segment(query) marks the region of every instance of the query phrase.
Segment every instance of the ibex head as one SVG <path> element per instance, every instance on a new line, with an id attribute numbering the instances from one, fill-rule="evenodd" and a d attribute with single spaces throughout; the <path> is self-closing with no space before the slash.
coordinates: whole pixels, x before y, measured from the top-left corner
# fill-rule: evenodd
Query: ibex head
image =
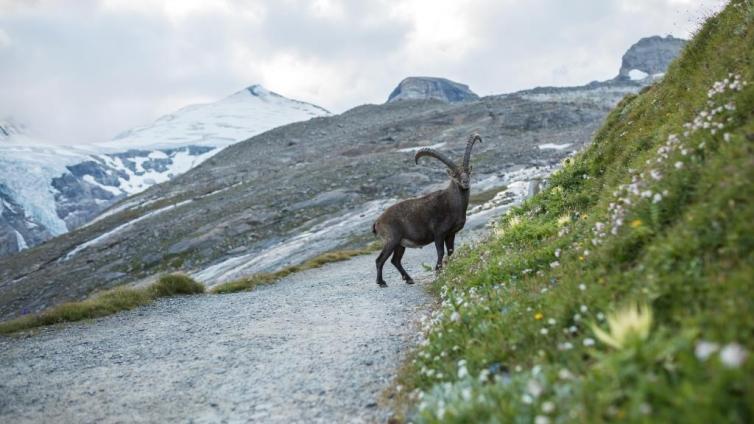
<path id="1" fill-rule="evenodd" d="M 473 133 L 469 138 L 463 159 L 462 166 L 457 165 L 445 155 L 431 148 L 423 148 L 417 151 L 414 162 L 418 164 L 419 157 L 428 156 L 439 160 L 445 164 L 448 168 L 447 172 L 451 179 L 464 190 L 468 190 L 470 186 L 470 176 L 472 168 L 469 164 L 472 148 L 476 141 L 482 142 L 481 136 L 477 133 Z"/>

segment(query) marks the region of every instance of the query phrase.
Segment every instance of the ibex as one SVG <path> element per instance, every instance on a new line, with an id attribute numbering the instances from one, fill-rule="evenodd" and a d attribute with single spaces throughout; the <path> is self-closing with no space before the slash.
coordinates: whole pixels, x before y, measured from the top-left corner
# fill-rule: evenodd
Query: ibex
<path id="1" fill-rule="evenodd" d="M 442 267 L 445 247 L 449 256 L 453 254 L 455 234 L 464 227 L 469 198 L 470 176 L 472 168 L 469 164 L 472 148 L 476 141 L 482 142 L 479 134 L 475 133 L 469 137 L 461 167 L 457 165 L 445 155 L 431 148 L 422 148 L 415 153 L 415 164 L 422 157 L 427 156 L 435 158 L 445 164 L 448 168 L 447 172 L 451 181 L 446 189 L 433 192 L 422 197 L 404 200 L 388 208 L 375 222 L 372 227 L 373 233 L 383 240 L 383 248 L 376 260 L 377 274 L 376 283 L 383 288 L 387 286 L 382 276 L 383 265 L 392 254 L 391 262 L 399 271 L 403 280 L 409 285 L 414 282 L 400 263 L 406 247 L 418 248 L 434 242 L 437 252 L 437 261 L 435 269 L 439 271 Z"/>

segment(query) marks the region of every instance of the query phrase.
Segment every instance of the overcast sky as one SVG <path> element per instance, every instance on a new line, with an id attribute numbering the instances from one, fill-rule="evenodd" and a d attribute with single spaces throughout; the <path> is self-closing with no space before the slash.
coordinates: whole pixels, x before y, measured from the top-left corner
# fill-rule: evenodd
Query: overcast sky
<path id="1" fill-rule="evenodd" d="M 497 94 L 542 85 L 577 85 L 616 76 L 623 52 L 642 36 L 670 34 L 688 38 L 704 17 L 719 9 L 722 0 L 418 0 L 396 1 L 366 0 L 247 0 L 69 0 L 0 0 L 0 117 L 12 116 L 27 123 L 40 137 L 56 143 L 82 143 L 106 140 L 128 128 L 149 123 L 159 116 L 189 104 L 215 101 L 256 82 L 285 96 L 315 103 L 337 113 L 363 103 L 382 103 L 401 78 L 413 75 L 440 76 L 468 84 L 478 95 Z"/>

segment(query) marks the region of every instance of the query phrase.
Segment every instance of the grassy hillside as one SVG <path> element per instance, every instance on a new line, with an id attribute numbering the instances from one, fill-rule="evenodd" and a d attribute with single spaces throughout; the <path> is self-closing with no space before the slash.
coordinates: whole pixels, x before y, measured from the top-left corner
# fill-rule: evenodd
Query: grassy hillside
<path id="1" fill-rule="evenodd" d="M 567 162 L 551 180 L 548 189 L 505 217 L 488 240 L 459 252 L 433 287 L 441 303 L 426 322 L 427 338 L 405 368 L 398 388 L 414 406 L 408 416 L 415 422 L 744 422 L 754 422 L 754 84 L 754 2 L 737 0 L 706 22 L 660 83 L 624 100 L 612 112 L 588 149 Z"/>

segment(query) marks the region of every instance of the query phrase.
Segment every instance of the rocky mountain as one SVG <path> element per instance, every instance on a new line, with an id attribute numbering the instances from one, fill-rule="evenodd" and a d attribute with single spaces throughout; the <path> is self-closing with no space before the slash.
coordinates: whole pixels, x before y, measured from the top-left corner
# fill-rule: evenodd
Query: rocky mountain
<path id="1" fill-rule="evenodd" d="M 655 36 L 643 38 L 629 48 L 622 58 L 622 62 L 619 74 L 616 79 L 621 80 L 636 80 L 658 75 L 664 73 L 670 63 L 680 52 L 686 44 L 686 40 L 675 38 L 669 35 L 665 37 Z"/>
<path id="2" fill-rule="evenodd" d="M 635 93 L 652 80 L 615 80 L 567 88 L 542 88 L 460 102 L 426 99 L 391 101 L 381 105 L 363 105 L 336 116 L 319 117 L 278 127 L 226 148 L 184 174 L 121 201 L 89 224 L 8 258 L 0 258 L 0 318 L 11 318 L 21 313 L 37 311 L 63 301 L 83 298 L 94 290 L 126 283 L 146 283 L 162 272 L 184 270 L 209 286 L 256 272 L 272 271 L 333 249 L 362 245 L 373 239 L 369 228 L 374 218 L 392 202 L 442 187 L 448 182 L 444 168 L 431 160 L 414 165 L 413 152 L 424 146 L 432 146 L 460 159 L 469 133 L 479 131 L 485 141 L 474 148 L 472 194 L 476 199 L 467 222 L 469 228 L 483 224 L 512 202 L 517 202 L 568 155 L 586 144 L 612 106 L 629 93 Z"/>
<path id="3" fill-rule="evenodd" d="M 187 171 L 217 153 L 221 148 L 280 125 L 330 114 L 326 110 L 314 105 L 286 98 L 256 84 L 217 102 L 190 106 L 160 118 L 152 124 L 127 131 L 108 142 L 82 146 L 56 146 L 38 140 L 21 125 L 8 119 L 0 124 L 0 192 L 5 200 L 0 215 L 0 256 L 19 251 L 81 226 L 121 199 L 140 192 L 155 184 L 164 182 Z"/>
<path id="4" fill-rule="evenodd" d="M 395 89 L 390 93 L 387 103 L 402 100 L 425 100 L 434 99 L 450 103 L 467 101 L 472 100 L 477 100 L 479 97 L 469 89 L 467 85 L 451 81 L 445 78 L 425 77 L 408 77 L 401 81 Z"/>

